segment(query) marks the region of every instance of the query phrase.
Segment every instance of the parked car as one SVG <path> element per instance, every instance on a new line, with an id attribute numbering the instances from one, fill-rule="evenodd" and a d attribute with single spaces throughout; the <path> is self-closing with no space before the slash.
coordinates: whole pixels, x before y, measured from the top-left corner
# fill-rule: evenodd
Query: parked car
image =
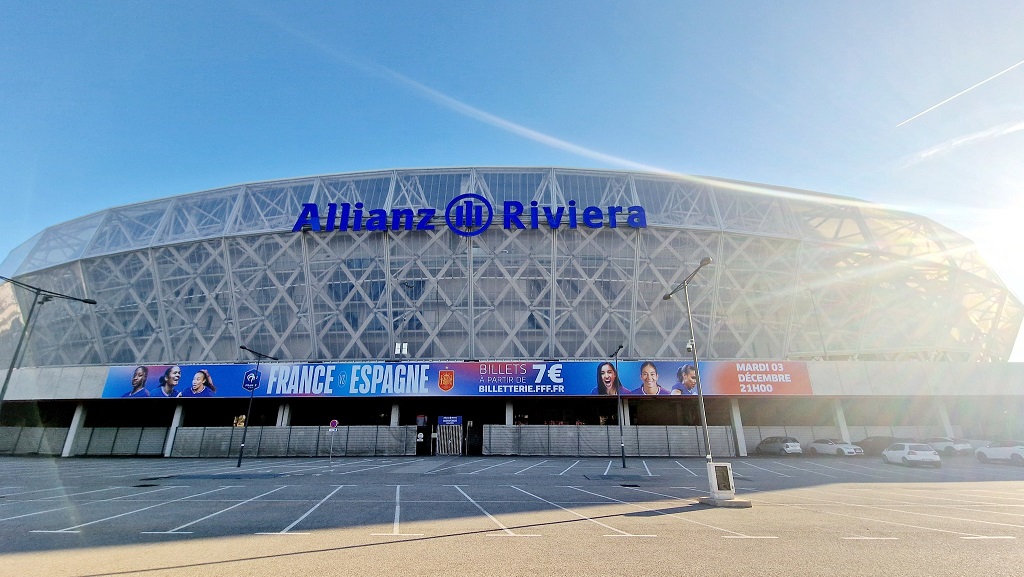
<path id="1" fill-rule="evenodd" d="M 900 443 L 913 442 L 915 439 L 901 437 L 885 436 L 871 436 L 859 441 L 853 443 L 862 448 L 865 455 L 880 455 L 884 449 L 895 443 Z"/>
<path id="2" fill-rule="evenodd" d="M 938 452 L 930 445 L 921 443 L 895 443 L 882 451 L 881 455 L 883 463 L 901 463 L 905 466 L 915 466 L 918 464 L 927 464 L 937 468 L 941 467 L 941 458 Z"/>
<path id="3" fill-rule="evenodd" d="M 993 460 L 1005 460 L 1019 466 L 1024 466 L 1024 442 L 1015 440 L 1001 440 L 999 441 L 994 441 L 983 447 L 976 450 L 975 455 L 980 462 L 986 463 Z"/>
<path id="4" fill-rule="evenodd" d="M 972 450 L 971 444 L 964 440 L 945 437 L 930 437 L 922 440 L 922 442 L 929 445 L 938 452 L 948 456 L 952 456 L 960 454 L 970 454 Z"/>
<path id="5" fill-rule="evenodd" d="M 818 439 L 811 442 L 808 446 L 808 453 L 812 455 L 819 454 L 832 454 L 842 456 L 864 455 L 864 451 L 861 447 L 845 442 L 839 439 Z"/>
<path id="6" fill-rule="evenodd" d="M 760 454 L 776 454 L 780 455 L 795 454 L 802 454 L 802 449 L 798 440 L 792 437 L 778 436 L 764 438 L 755 449 L 755 453 Z"/>

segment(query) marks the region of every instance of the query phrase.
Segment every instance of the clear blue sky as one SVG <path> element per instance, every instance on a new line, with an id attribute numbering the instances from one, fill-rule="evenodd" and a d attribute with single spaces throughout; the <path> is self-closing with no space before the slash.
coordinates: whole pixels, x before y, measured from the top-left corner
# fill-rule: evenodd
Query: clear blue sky
<path id="1" fill-rule="evenodd" d="M 862 198 L 924 214 L 971 238 L 1017 297 L 1024 297 L 1024 259 L 1018 230 L 1024 220 L 1024 64 L 1024 21 L 1024 6 L 1018 1 L 781 2 L 645 1 L 353 2 L 65 2 L 0 0 L 0 198 L 2 202 L 0 258 L 45 227 L 109 207 L 249 181 L 360 170 L 440 166 L 548 166 L 657 169 L 774 184 Z M 1024 360 L 1020 339 L 1013 360 Z"/>

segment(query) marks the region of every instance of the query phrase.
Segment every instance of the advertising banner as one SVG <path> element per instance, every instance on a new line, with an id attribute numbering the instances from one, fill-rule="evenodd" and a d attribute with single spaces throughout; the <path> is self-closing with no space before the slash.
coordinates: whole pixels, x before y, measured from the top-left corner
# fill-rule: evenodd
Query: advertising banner
<path id="1" fill-rule="evenodd" d="M 248 397 L 253 386 L 253 395 L 259 397 L 320 397 L 489 396 L 528 397 L 614 395 L 696 395 L 696 372 L 691 361 L 629 361 L 617 363 L 595 361 L 409 362 L 361 363 L 261 363 L 257 374 L 254 364 L 215 365 L 195 364 L 128 366 L 110 366 L 102 398 L 131 398 Z M 802 362 L 777 361 L 707 361 L 698 365 L 704 395 L 757 396 L 812 395 L 806 365 Z"/>

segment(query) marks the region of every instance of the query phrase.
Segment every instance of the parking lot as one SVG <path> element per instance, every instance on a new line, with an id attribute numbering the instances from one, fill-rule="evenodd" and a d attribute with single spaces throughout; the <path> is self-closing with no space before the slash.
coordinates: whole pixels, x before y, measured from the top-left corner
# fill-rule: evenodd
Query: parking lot
<path id="1" fill-rule="evenodd" d="M 716 509 L 697 503 L 708 491 L 703 459 L 629 458 L 625 470 L 620 460 L 529 457 L 282 459 L 246 460 L 239 469 L 234 460 L 59 459 L 0 457 L 0 575 L 373 575 L 463 573 L 474 575 L 678 574 L 696 572 L 713 575 L 913 575 L 1018 574 L 1024 555 L 1024 468 L 1001 464 L 979 464 L 971 456 L 946 459 L 941 470 L 885 465 L 876 457 L 758 457 L 731 459 L 738 495 L 754 503 L 751 509 Z"/>

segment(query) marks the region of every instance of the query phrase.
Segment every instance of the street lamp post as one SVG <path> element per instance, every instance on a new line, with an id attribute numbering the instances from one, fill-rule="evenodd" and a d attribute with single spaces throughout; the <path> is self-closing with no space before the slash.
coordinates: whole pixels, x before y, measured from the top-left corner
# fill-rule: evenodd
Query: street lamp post
<path id="1" fill-rule="evenodd" d="M 3 384 L 0 388 L 0 411 L 2 411 L 2 406 L 13 372 L 16 367 L 19 356 L 27 335 L 36 306 L 44 303 L 55 298 L 70 300 L 92 305 L 98 304 L 96 300 L 76 297 L 59 293 L 24 283 L 1 275 L 0 280 L 8 282 L 33 293 L 33 301 L 25 320 L 5 378 Z"/>
<path id="2" fill-rule="evenodd" d="M 664 296 L 662 300 L 667 300 L 682 289 L 685 298 L 686 310 L 691 336 L 687 349 L 692 353 L 693 357 L 700 415 L 704 438 L 707 471 L 710 491 L 710 497 L 697 499 L 702 503 L 712 506 L 750 508 L 752 503 L 747 499 L 736 499 L 731 464 L 721 462 L 717 463 L 713 462 L 701 379 L 699 369 L 696 343 L 690 302 L 688 292 L 688 285 L 702 268 L 712 263 L 712 257 L 704 257 L 697 268 L 685 278 L 681 284 Z"/>
<path id="3" fill-rule="evenodd" d="M 258 380 L 256 386 L 250 389 L 250 397 L 246 414 L 245 421 L 243 425 L 243 435 L 236 467 L 237 468 L 241 467 L 247 433 L 251 412 L 252 403 L 255 390 L 258 386 Z M 277 360 L 279 359 L 253 350 L 243 345 L 238 348 L 256 356 L 256 373 L 258 379 L 260 362 L 262 359 Z"/>
<path id="4" fill-rule="evenodd" d="M 618 354 L 625 347 L 621 343 L 612 356 L 614 360 L 616 393 L 617 398 L 618 418 L 618 423 L 620 431 L 620 444 L 622 464 L 622 468 L 626 469 L 626 458 L 624 444 L 623 410 L 621 392 L 621 380 L 619 379 L 618 362 Z"/>
<path id="5" fill-rule="evenodd" d="M 685 301 L 687 317 L 691 335 L 688 347 L 693 356 L 698 396 L 699 411 L 704 438 L 706 461 L 711 464 L 713 461 L 709 437 L 705 407 L 697 355 L 694 329 L 690 302 L 688 294 L 688 285 L 702 268 L 712 263 L 712 257 L 704 257 L 700 262 L 698 267 L 684 279 L 682 283 L 662 298 L 668 300 L 682 289 Z"/>

